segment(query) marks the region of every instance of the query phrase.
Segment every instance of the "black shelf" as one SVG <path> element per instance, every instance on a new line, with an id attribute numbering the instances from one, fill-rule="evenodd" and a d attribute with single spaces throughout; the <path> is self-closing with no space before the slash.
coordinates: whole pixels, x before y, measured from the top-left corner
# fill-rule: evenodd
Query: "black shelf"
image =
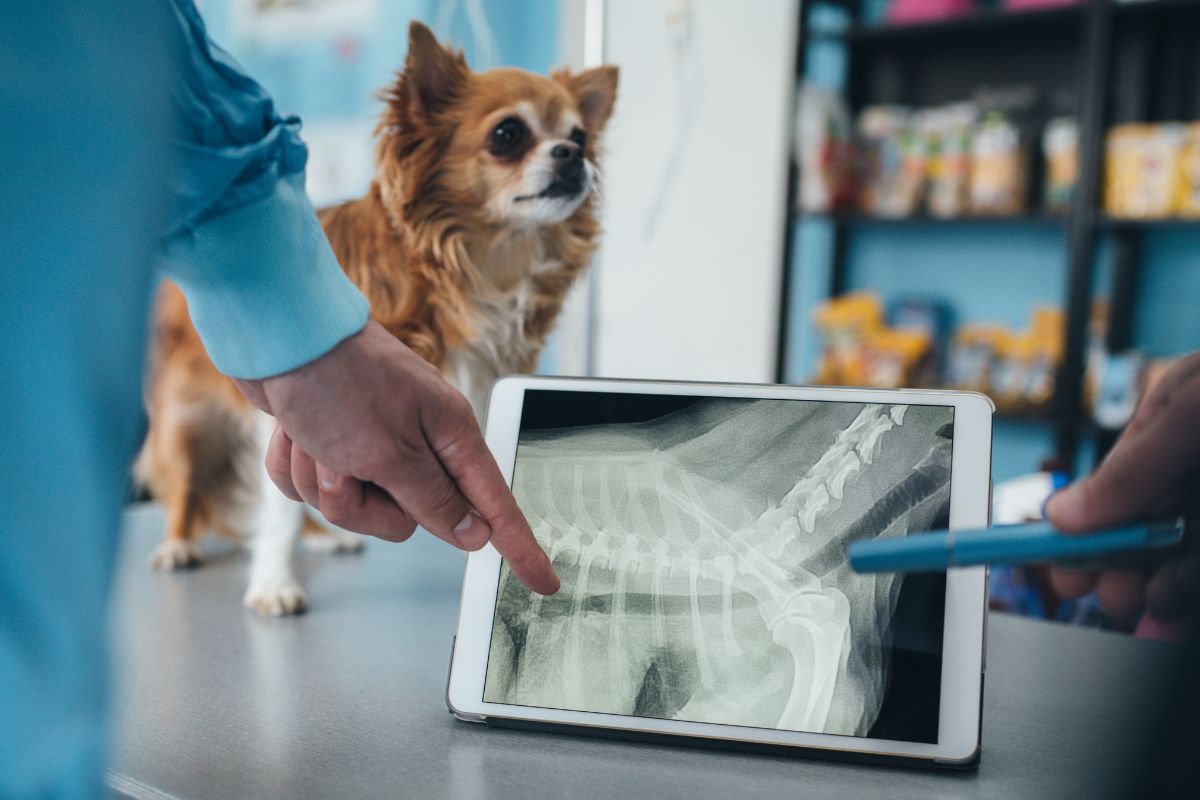
<path id="1" fill-rule="evenodd" d="M 1152 230 L 1180 228 L 1185 229 L 1200 229 L 1200 219 L 1175 217 L 1155 218 L 1129 218 L 1101 215 L 1097 220 L 1097 224 L 1100 228 L 1115 230 Z"/>
<path id="2" fill-rule="evenodd" d="M 819 219 L 844 225 L 861 227 L 872 226 L 893 226 L 898 227 L 915 226 L 972 226 L 976 225 L 993 226 L 1051 225 L 1061 226 L 1066 224 L 1067 216 L 1059 214 L 1030 213 L 1015 215 L 964 215 L 952 217 L 940 217 L 929 215 L 890 217 L 853 212 L 817 213 L 798 212 L 795 216 L 796 221 L 803 219 Z"/>
<path id="3" fill-rule="evenodd" d="M 1115 14 L 1121 19 L 1158 14 L 1181 12 L 1186 13 L 1200 11 L 1200 0 L 1138 0 L 1134 2 L 1113 2 Z"/>
<path id="4" fill-rule="evenodd" d="M 1036 30 L 1056 29 L 1067 30 L 1077 27 L 1082 14 L 1083 4 L 1051 8 L 1010 12 L 994 11 L 980 11 L 945 20 L 901 24 L 889 23 L 877 23 L 853 25 L 846 32 L 845 37 L 848 42 L 856 44 L 924 43 L 929 40 L 945 40 L 951 37 L 974 41 L 981 35 L 990 38 L 994 35 L 1007 35 Z"/>

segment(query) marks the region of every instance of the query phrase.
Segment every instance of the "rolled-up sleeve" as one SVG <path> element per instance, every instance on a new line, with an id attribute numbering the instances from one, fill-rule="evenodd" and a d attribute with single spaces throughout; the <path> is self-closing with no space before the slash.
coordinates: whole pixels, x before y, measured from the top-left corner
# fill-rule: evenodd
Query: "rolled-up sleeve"
<path id="1" fill-rule="evenodd" d="M 344 274 L 325 237 L 303 185 L 307 150 L 299 135 L 299 119 L 279 116 L 269 95 L 242 71 L 233 58 L 212 42 L 191 0 L 173 0 L 173 34 L 178 36 L 178 72 L 170 83 L 179 121 L 174 142 L 176 165 L 172 188 L 173 205 L 169 232 L 164 242 L 164 273 L 178 284 L 187 299 L 193 322 L 218 370 L 237 378 L 262 378 L 282 373 L 313 360 L 365 326 L 368 314 L 368 302 Z"/>

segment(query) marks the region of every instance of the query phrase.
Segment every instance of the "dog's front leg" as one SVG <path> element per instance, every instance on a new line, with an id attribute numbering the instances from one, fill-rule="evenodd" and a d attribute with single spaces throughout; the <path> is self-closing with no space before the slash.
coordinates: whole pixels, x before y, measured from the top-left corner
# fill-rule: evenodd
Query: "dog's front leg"
<path id="1" fill-rule="evenodd" d="M 251 544 L 251 572 L 249 585 L 244 598 L 244 605 L 264 615 L 281 616 L 303 613 L 307 607 L 306 593 L 295 575 L 294 556 L 304 519 L 304 505 L 285 497 L 271 481 L 263 466 L 263 459 L 273 426 L 271 419 L 264 415 L 259 424 L 259 495 Z"/>

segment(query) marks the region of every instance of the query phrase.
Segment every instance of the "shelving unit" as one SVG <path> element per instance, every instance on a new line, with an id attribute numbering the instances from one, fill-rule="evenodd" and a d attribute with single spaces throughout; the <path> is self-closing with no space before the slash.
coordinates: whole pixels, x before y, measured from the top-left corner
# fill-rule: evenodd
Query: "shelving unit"
<path id="1" fill-rule="evenodd" d="M 989 10 L 950 20 L 897 26 L 865 22 L 860 0 L 824 0 L 847 11 L 851 24 L 843 31 L 812 30 L 808 20 L 818 3 L 804 4 L 796 65 L 797 87 L 804 78 L 809 46 L 818 41 L 840 41 L 845 53 L 845 99 L 853 118 L 866 105 L 893 103 L 922 108 L 966 99 L 981 87 L 1030 85 L 1044 98 L 1068 99 L 1079 122 L 1080 176 L 1074 203 L 1066 214 L 1046 214 L 1039 208 L 1040 164 L 1033 161 L 1030 211 L 1014 217 L 907 218 L 885 219 L 859 214 L 818 214 L 833 227 L 829 291 L 835 297 L 851 286 L 850 240 L 866 226 L 928 226 L 931 238 L 957 226 L 995 226 L 996 230 L 1047 225 L 1063 227 L 1065 275 L 1061 297 L 1065 315 L 1065 347 L 1058 373 L 1054 407 L 1045 423 L 1053 426 L 1054 452 L 1045 455 L 1068 470 L 1074 467 L 1087 424 L 1082 411 L 1088 326 L 1096 280 L 1098 247 L 1106 237 L 1111 243 L 1112 263 L 1107 344 L 1110 353 L 1131 348 L 1145 236 L 1162 228 L 1200 228 L 1193 220 L 1121 220 L 1104 215 L 1100 205 L 1104 136 L 1113 123 L 1200 119 L 1200 0 L 1143 0 L 1131 3 L 1087 0 L 1073 6 L 1013 12 Z M 788 281 L 795 257 L 790 224 L 784 264 L 784 297 L 781 312 L 778 378 L 784 381 L 792 326 L 809 322 L 789 319 Z M 1097 458 L 1110 448 L 1116 432 L 1097 430 Z M 789 209 L 795 209 L 799 173 L 793 162 L 789 184 Z"/>

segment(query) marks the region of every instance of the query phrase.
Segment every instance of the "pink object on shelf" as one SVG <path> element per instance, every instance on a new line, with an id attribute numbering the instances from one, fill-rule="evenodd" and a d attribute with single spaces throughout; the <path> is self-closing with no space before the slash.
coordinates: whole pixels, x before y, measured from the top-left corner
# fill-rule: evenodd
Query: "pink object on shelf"
<path id="1" fill-rule="evenodd" d="M 1015 11 L 1067 6 L 1078 5 L 1081 0 L 1003 0 L 1003 6 L 1006 10 Z"/>
<path id="2" fill-rule="evenodd" d="M 973 0 L 894 0 L 888 5 L 887 18 L 890 22 L 898 24 L 942 20 L 961 16 L 973 12 L 976 7 Z"/>

